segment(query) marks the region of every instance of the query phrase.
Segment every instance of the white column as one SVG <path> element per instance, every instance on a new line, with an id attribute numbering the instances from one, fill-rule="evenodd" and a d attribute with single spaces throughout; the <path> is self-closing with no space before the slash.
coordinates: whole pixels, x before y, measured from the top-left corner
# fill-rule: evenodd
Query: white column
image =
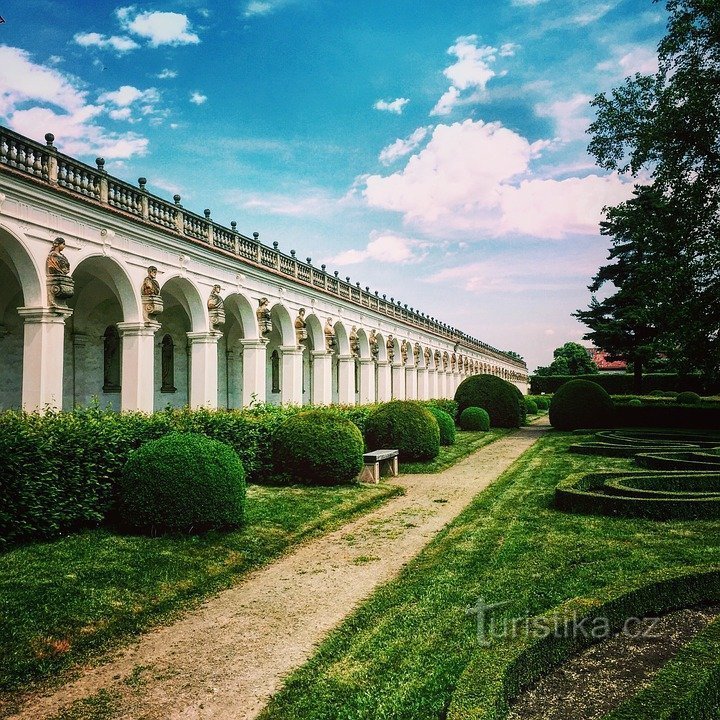
<path id="1" fill-rule="evenodd" d="M 338 401 L 340 404 L 351 405 L 355 405 L 355 358 L 350 355 L 342 355 L 338 357 L 339 370 Z"/>
<path id="2" fill-rule="evenodd" d="M 411 400 L 418 399 L 417 376 L 417 368 L 413 366 L 405 368 L 405 398 Z"/>
<path id="3" fill-rule="evenodd" d="M 417 373 L 417 398 L 421 400 L 429 399 L 428 388 L 428 372 L 427 368 L 418 368 Z"/>
<path id="4" fill-rule="evenodd" d="M 269 340 L 263 339 L 241 339 L 240 343 L 242 347 L 243 359 L 242 366 L 243 370 L 242 385 L 242 404 L 246 407 L 254 403 L 266 403 L 266 380 L 267 354 L 266 347 Z"/>
<path id="5" fill-rule="evenodd" d="M 456 370 L 453 374 L 453 381 L 452 392 L 450 396 L 452 398 L 454 398 L 455 392 L 460 383 L 462 379 L 460 372 Z"/>
<path id="6" fill-rule="evenodd" d="M 375 403 L 376 399 L 375 394 L 375 363 L 373 359 L 369 358 L 364 358 L 359 360 L 360 368 L 360 387 L 359 400 L 360 404 L 370 404 Z"/>
<path id="7" fill-rule="evenodd" d="M 438 369 L 437 374 L 437 393 L 436 398 L 442 399 L 446 397 L 446 379 L 447 375 L 445 371 L 441 369 Z"/>
<path id="8" fill-rule="evenodd" d="M 122 322 L 117 324 L 118 330 L 122 340 L 121 381 L 121 411 L 141 411 L 150 413 L 154 411 L 155 377 L 155 335 L 161 324 L 152 320 L 147 322 Z"/>
<path id="9" fill-rule="evenodd" d="M 438 397 L 437 376 L 437 372 L 436 368 L 432 367 L 428 369 L 428 399 L 435 399 Z"/>
<path id="10" fill-rule="evenodd" d="M 403 365 L 392 365 L 392 398 L 395 399 L 404 400 L 406 396 L 405 389 L 405 369 Z"/>
<path id="11" fill-rule="evenodd" d="M 24 334 L 22 394 L 22 407 L 29 412 L 38 411 L 43 412 L 49 409 L 62 409 L 65 321 L 73 312 L 69 309 L 54 309 L 21 307 L 16 309 L 24 321 Z"/>
<path id="12" fill-rule="evenodd" d="M 332 401 L 332 354 L 325 351 L 312 351 L 312 391 L 311 402 L 315 405 L 330 405 Z"/>
<path id="13" fill-rule="evenodd" d="M 388 402 L 391 398 L 391 367 L 389 361 L 377 361 L 377 402 Z"/>
<path id="14" fill-rule="evenodd" d="M 221 335 L 216 332 L 187 332 L 187 336 L 190 344 L 190 375 L 189 404 L 191 408 L 206 407 L 217 408 L 218 378 L 218 357 L 217 344 Z"/>
<path id="15" fill-rule="evenodd" d="M 281 398 L 282 404 L 302 404 L 302 350 L 295 345 L 291 346 L 280 346 L 279 350 L 281 353 Z"/>

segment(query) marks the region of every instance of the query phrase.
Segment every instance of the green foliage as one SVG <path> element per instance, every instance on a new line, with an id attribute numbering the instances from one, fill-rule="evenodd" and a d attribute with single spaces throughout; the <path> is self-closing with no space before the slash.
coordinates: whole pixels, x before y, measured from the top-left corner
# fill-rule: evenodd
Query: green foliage
<path id="1" fill-rule="evenodd" d="M 574 378 L 568 375 L 560 376 L 542 376 L 534 375 L 530 377 L 530 384 L 531 392 L 534 396 L 544 393 L 553 393 L 566 382 L 573 379 L 583 379 L 590 380 L 602 386 L 612 395 L 627 395 L 634 394 L 634 384 L 633 375 L 620 373 L 580 376 Z M 698 392 L 704 392 L 704 387 L 698 375 L 681 375 L 670 373 L 655 373 L 643 375 L 643 391 L 653 395 L 655 391 L 663 391 L 668 396 L 674 396 L 678 390 L 692 390 Z"/>
<path id="2" fill-rule="evenodd" d="M 613 414 L 613 402 L 609 395 L 600 385 L 588 380 L 571 380 L 560 388 L 553 396 L 549 410 L 550 423 L 558 430 L 572 430 L 582 428 L 606 427 L 611 423 Z"/>
<path id="3" fill-rule="evenodd" d="M 599 372 L 596 365 L 588 354 L 584 347 L 577 343 L 572 342 L 568 342 L 553 351 L 554 359 L 550 366 L 537 368 L 536 374 L 543 376 L 550 375 L 569 375 L 574 376 L 588 374 L 596 374 Z"/>
<path id="4" fill-rule="evenodd" d="M 644 404 L 641 402 L 643 401 L 638 398 L 632 398 L 626 403 L 630 406 L 636 407 L 640 407 Z"/>
<path id="5" fill-rule="evenodd" d="M 689 391 L 685 391 L 678 394 L 676 398 L 676 402 L 680 404 L 689 405 L 695 405 L 701 403 L 701 397 L 696 393 Z"/>
<path id="6" fill-rule="evenodd" d="M 495 427 L 518 428 L 523 423 L 525 415 L 525 407 L 523 397 L 516 386 L 498 377 L 486 374 L 469 376 L 463 380 L 458 387 L 455 394 L 459 415 L 466 407 L 480 407 L 486 410 L 490 418 L 490 426 Z"/>
<path id="7" fill-rule="evenodd" d="M 201 532 L 211 529 L 238 527 L 242 523 L 245 497 L 245 473 L 237 453 L 228 445 L 195 433 L 173 432 L 159 439 L 148 442 L 130 454 L 118 484 L 119 508 L 120 517 L 127 526 L 147 532 Z"/>
<path id="8" fill-rule="evenodd" d="M 425 461 L 434 459 L 438 455 L 440 446 L 440 433 L 437 421 L 430 411 L 418 403 L 411 401 L 393 401 L 379 406 L 368 418 L 365 431 L 365 443 L 369 451 L 383 448 L 398 449 L 400 461 Z"/>
<path id="9" fill-rule="evenodd" d="M 466 407 L 462 412 L 458 420 L 459 427 L 464 430 L 488 431 L 490 427 L 490 418 L 488 412 L 482 408 L 478 407 Z"/>
<path id="10" fill-rule="evenodd" d="M 442 399 L 436 399 L 421 401 L 417 402 L 427 408 L 434 407 L 438 408 L 444 411 L 454 419 L 457 414 L 457 403 L 452 399 L 440 398 Z"/>
<path id="11" fill-rule="evenodd" d="M 363 466 L 363 435 L 353 422 L 331 410 L 311 410 L 294 415 L 284 420 L 274 435 L 274 461 L 278 473 L 288 473 L 293 480 L 313 484 L 331 484 L 354 481 Z"/>
<path id="12" fill-rule="evenodd" d="M 427 408 L 435 418 L 438 424 L 440 433 L 440 446 L 450 446 L 455 443 L 456 433 L 455 423 L 452 416 L 445 411 L 430 404 Z"/>
<path id="13" fill-rule="evenodd" d="M 526 410 L 528 415 L 537 415 L 539 410 L 537 402 L 533 398 L 525 397 L 525 404 Z"/>

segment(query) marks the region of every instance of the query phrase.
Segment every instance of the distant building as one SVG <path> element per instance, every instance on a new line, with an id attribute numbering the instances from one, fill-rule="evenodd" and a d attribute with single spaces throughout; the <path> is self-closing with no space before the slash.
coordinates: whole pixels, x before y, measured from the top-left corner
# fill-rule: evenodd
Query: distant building
<path id="1" fill-rule="evenodd" d="M 598 368 L 599 372 L 610 373 L 623 373 L 627 372 L 627 363 L 623 360 L 609 360 L 608 357 L 609 353 L 599 348 L 591 347 L 593 348 L 586 348 L 589 355 Z"/>

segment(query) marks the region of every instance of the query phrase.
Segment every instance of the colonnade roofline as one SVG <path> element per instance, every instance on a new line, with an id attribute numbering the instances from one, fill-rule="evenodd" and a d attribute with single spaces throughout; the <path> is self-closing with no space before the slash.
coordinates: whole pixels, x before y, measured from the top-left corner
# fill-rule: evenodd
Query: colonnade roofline
<path id="1" fill-rule="evenodd" d="M 105 210 L 147 225 L 294 282 L 298 284 L 380 314 L 455 343 L 457 347 L 479 351 L 526 372 L 525 363 L 444 323 L 438 321 L 394 299 L 362 287 L 359 282 L 352 284 L 349 278 L 341 279 L 338 272 L 328 273 L 323 265 L 319 269 L 312 265 L 309 257 L 306 263 L 298 259 L 294 249 L 288 255 L 280 251 L 276 241 L 271 248 L 260 242 L 258 232 L 249 237 L 238 232 L 234 220 L 229 229 L 213 221 L 208 208 L 202 216 L 183 208 L 179 194 L 172 203 L 148 192 L 146 178 L 139 178 L 139 187 L 134 186 L 110 175 L 104 170 L 104 158 L 97 158 L 95 168 L 58 151 L 51 133 L 46 134 L 44 145 L 0 126 L 0 168 L 60 193 L 67 193 L 74 198 L 101 207 Z"/>

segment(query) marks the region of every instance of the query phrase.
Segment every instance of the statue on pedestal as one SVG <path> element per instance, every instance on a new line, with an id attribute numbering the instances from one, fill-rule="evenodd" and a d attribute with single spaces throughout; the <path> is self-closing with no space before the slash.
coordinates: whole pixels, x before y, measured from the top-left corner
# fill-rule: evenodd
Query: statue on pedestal
<path id="1" fill-rule="evenodd" d="M 221 325 L 225 322 L 224 299 L 220 296 L 221 286 L 216 284 L 213 287 L 207 302 L 211 325 L 214 327 Z"/>
<path id="2" fill-rule="evenodd" d="M 419 366 L 421 353 L 422 351 L 420 344 L 416 342 L 413 348 L 413 353 L 415 365 L 416 367 Z"/>
<path id="3" fill-rule="evenodd" d="M 159 315 L 163 309 L 163 301 L 160 295 L 160 288 L 159 283 L 156 278 L 157 274 L 157 267 L 153 266 L 147 268 L 147 275 L 141 287 L 141 293 L 143 304 L 143 309 L 146 321 L 153 319 L 153 316 Z"/>
<path id="4" fill-rule="evenodd" d="M 388 361 L 392 363 L 394 359 L 394 339 L 391 333 L 386 342 L 386 346 Z"/>
<path id="5" fill-rule="evenodd" d="M 294 324 L 295 328 L 296 335 L 296 339 L 298 346 L 303 340 L 307 339 L 307 334 L 305 316 L 306 311 L 305 308 L 300 308 Z"/>
<path id="6" fill-rule="evenodd" d="M 426 347 L 424 351 L 424 356 L 425 364 L 426 368 L 429 368 L 431 363 L 432 353 L 429 347 Z"/>
<path id="7" fill-rule="evenodd" d="M 375 329 L 372 329 L 368 338 L 370 347 L 371 355 L 374 360 L 377 360 L 379 355 L 379 343 Z"/>
<path id="8" fill-rule="evenodd" d="M 46 260 L 46 280 L 48 295 L 48 303 L 51 307 L 62 308 L 67 308 L 67 300 L 74 295 L 74 279 L 69 275 L 70 269 L 70 263 L 64 255 L 65 240 L 58 236 L 53 242 Z"/>
<path id="9" fill-rule="evenodd" d="M 326 324 L 324 328 L 324 332 L 326 344 L 326 351 L 331 352 L 336 344 L 335 331 L 332 322 L 331 318 L 327 318 Z"/>
<path id="10" fill-rule="evenodd" d="M 256 314 L 260 331 L 262 335 L 269 335 L 272 330 L 271 312 L 269 306 L 269 301 L 267 297 L 263 297 L 258 300 L 259 305 Z"/>
<path id="11" fill-rule="evenodd" d="M 403 338 L 400 349 L 402 361 L 403 364 L 406 364 L 407 362 L 409 352 L 408 351 L 409 345 L 407 341 Z"/>
<path id="12" fill-rule="evenodd" d="M 349 336 L 349 340 L 351 353 L 354 358 L 360 358 L 360 347 L 358 334 L 357 329 L 355 325 L 353 325 Z"/>

